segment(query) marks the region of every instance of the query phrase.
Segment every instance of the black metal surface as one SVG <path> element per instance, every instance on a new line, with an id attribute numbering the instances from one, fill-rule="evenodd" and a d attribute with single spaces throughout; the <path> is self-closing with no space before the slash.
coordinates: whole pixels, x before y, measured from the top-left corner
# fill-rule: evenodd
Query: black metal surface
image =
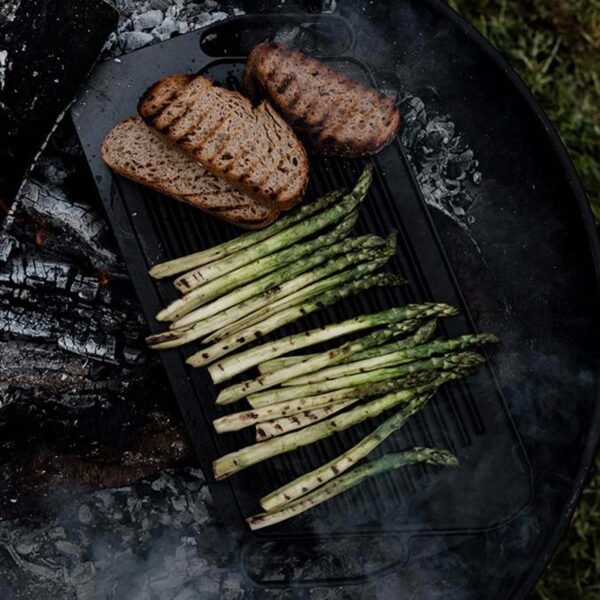
<path id="1" fill-rule="evenodd" d="M 62 111 L 67 107 L 96 60 L 109 33 L 117 26 L 117 12 L 102 0 L 23 0 L 14 4 L 7 2 L 0 12 L 0 51 L 4 52 L 4 77 L 0 84 L 0 165 L 0 196 L 9 197 L 14 194 L 26 170 L 48 135 Z"/>
<path id="2" fill-rule="evenodd" d="M 395 268 L 412 280 L 410 286 L 393 295 L 395 300 L 436 299 L 467 305 L 480 328 L 499 332 L 505 344 L 492 358 L 506 400 L 498 392 L 489 370 L 439 398 L 404 432 L 384 449 L 431 442 L 457 451 L 464 464 L 458 472 L 438 474 L 418 469 L 377 482 L 288 524 L 242 540 L 246 574 L 259 585 L 286 586 L 295 578 L 271 580 L 264 565 L 307 548 L 324 560 L 339 560 L 339 576 L 330 570 L 330 582 L 353 581 L 422 559 L 449 547 L 471 565 L 471 572 L 481 574 L 511 549 L 511 557 L 485 594 L 464 597 L 521 597 L 531 585 L 571 513 L 598 437 L 594 423 L 598 359 L 596 303 L 598 298 L 590 215 L 574 174 L 554 134 L 520 83 L 463 23 L 436 3 L 398 2 L 396 8 L 370 7 L 371 14 L 348 5 L 347 14 L 356 33 L 355 53 L 377 71 L 396 69 L 409 90 L 434 86 L 441 104 L 477 142 L 487 176 L 474 209 L 475 221 L 469 236 L 449 222 L 436 220 L 434 229 L 398 143 L 376 157 L 377 176 L 358 229 L 383 233 L 396 225 L 402 233 Z M 100 140 L 115 122 L 133 112 L 139 94 L 156 79 L 173 72 L 207 70 L 213 78 L 235 82 L 239 59 L 207 57 L 199 47 L 200 31 L 99 67 L 74 112 L 75 122 L 152 329 L 156 329 L 151 317 L 173 295 L 168 285 L 156 285 L 145 276 L 148 265 L 234 235 L 235 231 L 110 174 L 99 158 Z M 258 496 L 300 471 L 351 444 L 359 430 L 254 469 L 212 487 L 226 521 L 240 524 L 240 517 L 255 511 Z M 204 372 L 189 372 L 181 360 L 187 351 L 164 353 L 165 364 L 205 469 L 210 458 L 250 441 L 245 435 L 213 437 L 207 422 L 214 416 L 213 391 Z M 359 170 L 358 162 L 322 161 L 313 165 L 310 194 L 350 182 Z M 363 304 L 371 293 L 302 324 L 306 328 L 323 318 L 336 319 L 368 307 L 387 306 L 393 299 L 389 293 L 377 293 L 375 304 Z M 378 567 L 340 558 L 365 542 L 385 549 Z M 219 28 L 249 27 L 256 35 L 256 20 L 242 18 L 211 28 L 211 40 L 218 40 Z M 448 322 L 448 334 L 472 329 L 473 322 L 468 318 Z M 345 68 L 358 63 L 336 56 L 335 63 Z M 398 30 L 406 33 L 399 41 L 394 35 Z"/>

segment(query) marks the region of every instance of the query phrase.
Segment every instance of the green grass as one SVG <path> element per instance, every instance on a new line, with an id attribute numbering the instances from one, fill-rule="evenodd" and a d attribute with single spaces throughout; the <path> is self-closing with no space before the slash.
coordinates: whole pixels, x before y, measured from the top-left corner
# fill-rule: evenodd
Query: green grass
<path id="1" fill-rule="evenodd" d="M 560 133 L 582 179 L 596 218 L 600 222 L 600 0 L 448 0 L 450 5 L 460 12 L 484 34 L 508 59 L 535 94 Z M 594 475 L 585 492 L 572 524 L 551 564 L 532 595 L 535 600 L 598 600 L 600 596 L 600 461 L 598 458 Z"/>
<path id="2" fill-rule="evenodd" d="M 600 0 L 449 0 L 449 4 L 476 26 L 509 60 L 534 93 L 561 134 L 583 182 L 596 218 L 600 223 Z"/>

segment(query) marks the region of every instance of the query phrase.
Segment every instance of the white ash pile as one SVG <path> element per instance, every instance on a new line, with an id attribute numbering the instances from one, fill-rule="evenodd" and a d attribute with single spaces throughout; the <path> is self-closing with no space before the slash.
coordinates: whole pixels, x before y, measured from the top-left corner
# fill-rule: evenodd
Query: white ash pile
<path id="1" fill-rule="evenodd" d="M 121 15 L 118 31 L 111 35 L 107 45 L 107 50 L 111 55 L 115 56 L 138 49 L 149 44 L 167 40 L 174 36 L 186 33 L 243 12 L 229 2 L 217 2 L 213 0 L 198 2 L 191 0 L 113 0 L 113 3 L 119 11 Z"/>

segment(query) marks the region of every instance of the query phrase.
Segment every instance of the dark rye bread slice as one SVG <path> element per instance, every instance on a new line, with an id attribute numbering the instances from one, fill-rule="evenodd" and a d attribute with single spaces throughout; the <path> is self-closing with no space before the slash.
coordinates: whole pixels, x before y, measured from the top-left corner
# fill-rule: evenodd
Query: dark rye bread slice
<path id="1" fill-rule="evenodd" d="M 400 114 L 392 99 L 372 88 L 352 80 L 340 72 L 299 51 L 278 43 L 264 42 L 254 48 L 248 58 L 244 73 L 244 85 L 252 98 L 266 97 L 276 108 L 295 130 L 302 134 L 317 154 L 351 156 L 360 156 L 374 154 L 390 143 L 397 134 L 400 123 Z"/>
<path id="2" fill-rule="evenodd" d="M 288 209 L 302 198 L 308 179 L 308 162 L 305 150 L 291 129 L 276 111 L 265 100 L 256 106 L 240 94 L 220 87 L 204 76 L 195 76 L 173 95 L 173 78 L 163 79 L 152 86 L 140 99 L 137 110 L 145 122 L 181 148 L 215 175 L 266 206 L 279 210 Z"/>
<path id="3" fill-rule="evenodd" d="M 145 124 L 139 116 L 126 119 L 114 127 L 105 139 L 102 148 L 102 157 L 113 170 L 126 177 L 162 193 L 190 204 L 208 213 L 226 221 L 245 228 L 256 229 L 266 227 L 278 217 L 278 211 L 264 206 L 213 175 L 201 165 L 179 149 L 166 141 Z"/>

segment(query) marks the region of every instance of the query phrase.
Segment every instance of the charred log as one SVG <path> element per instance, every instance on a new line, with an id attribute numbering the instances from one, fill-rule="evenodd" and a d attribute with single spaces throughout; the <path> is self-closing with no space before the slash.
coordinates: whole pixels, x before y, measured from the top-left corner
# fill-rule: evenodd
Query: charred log
<path id="1" fill-rule="evenodd" d="M 76 192 L 82 188 L 78 180 L 82 158 L 71 128 L 63 125 L 54 136 L 61 142 L 50 146 L 35 169 L 36 180 L 28 180 L 0 228 L 0 515 L 9 516 L 15 508 L 11 500 L 18 496 L 20 515 L 27 504 L 33 513 L 43 506 L 45 494 L 60 485 L 85 489 L 121 485 L 190 459 L 185 437 L 156 357 L 149 357 L 144 342 L 146 326 L 106 222 L 93 195 L 82 202 Z"/>

